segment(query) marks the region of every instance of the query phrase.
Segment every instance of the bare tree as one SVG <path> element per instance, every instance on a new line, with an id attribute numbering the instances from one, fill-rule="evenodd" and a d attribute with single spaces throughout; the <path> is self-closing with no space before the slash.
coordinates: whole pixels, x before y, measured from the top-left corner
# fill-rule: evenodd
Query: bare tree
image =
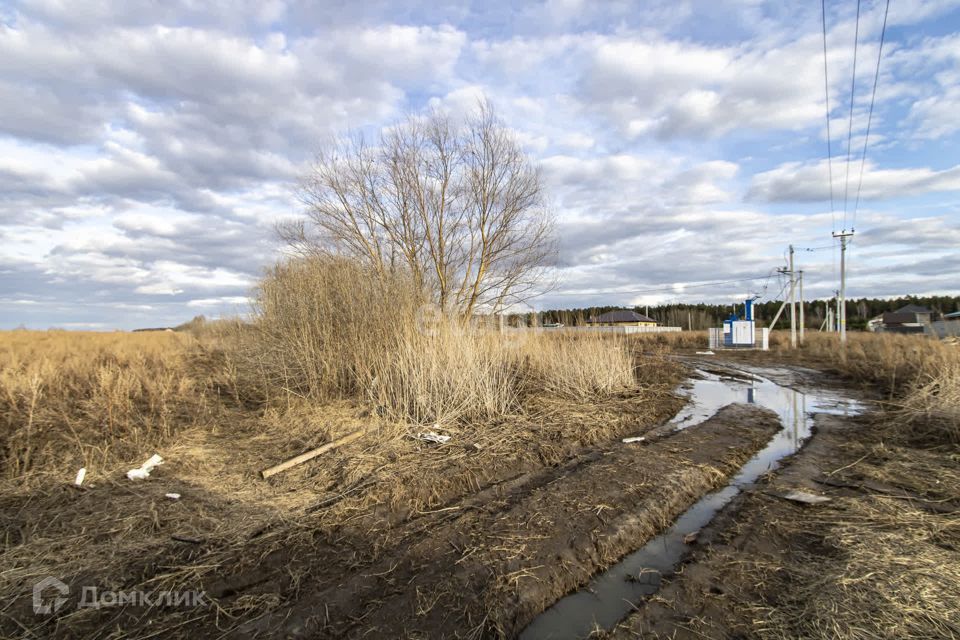
<path id="1" fill-rule="evenodd" d="M 299 196 L 306 208 L 306 219 L 281 227 L 281 236 L 300 252 L 346 255 L 369 263 L 381 277 L 404 269 L 443 309 L 455 311 L 468 317 L 478 309 L 499 310 L 531 295 L 540 281 L 544 263 L 553 250 L 552 221 L 544 202 L 540 171 L 525 154 L 515 136 L 498 120 L 489 102 L 483 102 L 462 122 L 436 111 L 410 117 L 383 132 L 374 146 L 359 137 L 322 149 L 299 185 Z"/>

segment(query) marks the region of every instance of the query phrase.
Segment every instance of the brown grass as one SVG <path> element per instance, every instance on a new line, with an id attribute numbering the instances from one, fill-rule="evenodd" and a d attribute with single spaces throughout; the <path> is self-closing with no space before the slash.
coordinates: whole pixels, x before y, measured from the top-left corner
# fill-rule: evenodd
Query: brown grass
<path id="1" fill-rule="evenodd" d="M 847 349 L 840 348 L 836 334 L 809 333 L 802 348 L 794 351 L 789 348 L 789 333 L 776 331 L 771 338 L 772 356 L 777 359 L 796 362 L 826 369 L 854 383 L 868 388 L 883 399 L 889 426 L 900 435 L 912 438 L 915 443 L 927 442 L 934 445 L 943 442 L 960 443 L 960 349 L 954 344 L 920 336 L 855 332 L 849 333 Z"/>
<path id="2" fill-rule="evenodd" d="M 866 495 L 838 496 L 828 505 L 792 518 L 771 518 L 770 531 L 787 551 L 786 556 L 758 557 L 736 571 L 747 573 L 749 582 L 765 586 L 768 602 L 752 604 L 753 632 L 761 638 L 805 637 L 810 638 L 947 638 L 960 636 L 960 561 L 960 523 L 950 509 L 956 507 L 960 474 L 956 461 L 943 454 L 876 442 L 876 431 L 859 434 L 866 442 L 851 442 L 845 446 L 844 457 L 857 462 L 833 477 L 853 476 L 852 481 L 873 487 Z"/>
<path id="3" fill-rule="evenodd" d="M 777 331 L 771 335 L 771 348 L 774 355 L 799 359 L 826 365 L 841 375 L 874 386 L 876 390 L 890 397 L 901 394 L 904 390 L 924 376 L 938 372 L 946 364 L 957 359 L 957 348 L 939 341 L 922 336 L 849 332 L 847 349 L 840 348 L 837 334 L 807 332 L 805 343 L 795 354 L 789 348 L 789 332 Z"/>
<path id="4" fill-rule="evenodd" d="M 453 426 L 464 421 L 487 420 L 522 410 L 524 397 L 541 393 L 561 397 L 581 399 L 620 392 L 635 384 L 632 357 L 621 339 L 553 336 L 534 332 L 499 332 L 497 327 L 466 321 L 439 311 L 403 277 L 396 274 L 385 279 L 352 262 L 328 257 L 290 261 L 269 272 L 258 292 L 254 327 L 238 332 L 237 362 L 242 363 L 242 377 L 265 397 L 293 396 L 323 400 L 353 396 L 371 404 L 373 410 L 411 423 Z"/>
<path id="5" fill-rule="evenodd" d="M 275 389 L 268 399 L 250 391 L 250 380 L 230 345 L 240 331 L 252 335 L 254 328 L 213 326 L 202 338 L 167 332 L 109 334 L 14 332 L 0 334 L 5 475 L 14 479 L 0 493 L 3 571 L 0 594 L 5 602 L 19 600 L 41 576 L 56 575 L 73 584 L 149 589 L 212 588 L 222 579 L 255 567 L 271 555 L 293 548 L 323 554 L 330 540 L 356 535 L 357 547 L 372 555 L 395 541 L 394 523 L 439 510 L 492 484 L 573 458 L 587 446 L 648 429 L 678 408 L 680 401 L 671 395 L 679 370 L 665 362 L 644 368 L 657 371 L 659 383 L 640 386 L 623 376 L 609 380 L 601 361 L 604 353 L 624 354 L 617 341 L 586 341 L 582 351 L 565 341 L 539 336 L 501 338 L 491 333 L 468 333 L 437 355 L 409 354 L 413 383 L 435 380 L 449 385 L 477 362 L 510 363 L 511 412 L 474 420 L 475 406 L 443 428 L 454 435 L 453 443 L 438 448 L 412 439 L 411 410 L 403 409 L 403 421 L 370 408 L 385 407 L 383 398 L 319 399 Z M 258 471 L 358 428 L 367 429 L 361 440 L 264 482 Z M 548 355 L 552 348 L 567 356 L 594 352 L 565 369 L 581 381 L 555 396 L 543 391 L 552 372 Z M 226 627 L 277 606 L 277 600 L 254 594 L 223 604 Z M 87 629 L 118 624 L 91 609 L 69 612 L 60 624 Z M 157 451 L 168 461 L 146 481 L 133 484 L 122 475 Z M 87 491 L 68 487 L 80 465 L 88 467 Z M 200 548 L 170 541 L 173 534 L 204 539 Z M 182 621 L 173 613 L 160 623 L 168 632 Z M 439 362 L 448 364 L 427 375 L 415 367 Z M 422 344 L 444 346 L 439 335 L 427 334 Z M 433 419 L 438 413 L 427 401 L 422 419 Z M 178 503 L 162 497 L 168 490 L 184 494 Z M 436 401 L 458 397 L 441 387 Z M 310 565 L 305 571 L 322 572 L 324 566 Z M 472 346 L 475 350 L 464 356 L 456 350 Z M 404 388 L 403 380 L 384 388 Z M 48 628 L 41 635 L 63 635 Z M 47 624 L 26 616 L 30 624 Z"/>
<path id="6" fill-rule="evenodd" d="M 706 349 L 709 343 L 707 331 L 697 330 L 689 331 L 685 330 L 677 332 L 631 334 L 628 339 L 640 348 L 647 349 L 661 347 L 672 349 Z"/>
<path id="7" fill-rule="evenodd" d="M 211 390 L 199 382 L 192 369 L 189 351 L 193 338 L 170 332 L 152 332 L 139 334 L 13 331 L 0 333 L 0 438 L 7 477 L 21 477 L 68 468 L 101 466 L 103 460 L 134 457 L 162 444 L 182 428 L 207 421 L 218 403 L 210 401 Z"/>

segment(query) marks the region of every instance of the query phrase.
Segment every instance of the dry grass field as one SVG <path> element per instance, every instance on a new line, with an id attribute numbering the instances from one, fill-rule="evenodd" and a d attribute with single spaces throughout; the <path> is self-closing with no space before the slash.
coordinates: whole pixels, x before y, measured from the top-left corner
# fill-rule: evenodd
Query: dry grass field
<path id="1" fill-rule="evenodd" d="M 143 451 L 159 447 L 184 428 L 208 421 L 219 406 L 205 373 L 193 366 L 194 338 L 174 332 L 106 333 L 13 331 L 0 333 L 0 440 L 3 446 L 6 477 L 28 483 L 53 473 L 62 476 L 83 466 L 95 471 L 115 462 L 140 456 Z"/>
<path id="2" fill-rule="evenodd" d="M 59 576 L 73 584 L 97 584 L 104 588 L 173 589 L 201 586 L 217 600 L 197 624 L 215 630 L 225 614 L 235 627 L 297 600 L 300 580 L 311 574 L 337 579 L 386 555 L 402 559 L 411 534 L 502 491 L 536 485 L 550 469 L 572 463 L 597 445 L 656 426 L 679 408 L 682 401 L 673 394 L 681 368 L 660 356 L 635 357 L 625 342 L 601 337 L 583 340 L 537 334 L 503 337 L 494 331 L 462 328 L 441 320 L 420 331 L 392 318 L 358 327 L 321 315 L 330 293 L 304 312 L 319 321 L 309 325 L 291 322 L 291 308 L 266 308 L 256 324 L 212 323 L 183 332 L 104 333 L 15 331 L 0 333 L 0 417 L 4 483 L 0 496 L 3 537 L 0 622 L 6 632 L 42 636 L 109 637 L 117 621 L 108 612 L 79 607 L 54 620 L 32 617 L 23 597 L 40 577 Z M 362 438 L 265 481 L 259 471 L 359 429 Z M 283 573 L 282 600 L 242 586 L 266 566 Z M 177 611 L 143 632 L 197 636 Z M 132 482 L 124 476 L 156 452 L 166 460 L 146 481 Z M 449 445 L 432 445 L 414 437 L 424 430 L 451 436 Z M 366 355 L 364 361 L 334 355 L 349 340 Z M 306 558 L 302 576 L 292 575 L 287 553 Z M 82 489 L 71 484 L 81 466 L 88 471 Z M 343 299 L 330 303 L 340 314 L 352 312 Z M 702 482 L 717 482 L 719 476 L 702 470 Z M 285 321 L 297 331 L 277 333 Z M 165 499 L 167 492 L 181 493 L 181 500 Z M 350 287 L 354 301 L 362 286 Z"/>
<path id="3" fill-rule="evenodd" d="M 706 337 L 698 333 L 658 334 L 627 339 L 501 332 L 489 327 L 462 325 L 421 307 L 401 283 L 374 285 L 348 265 L 318 273 L 308 262 L 267 276 L 253 323 L 210 322 L 183 332 L 104 333 L 11 331 L 0 333 L 0 438 L 5 482 L 0 494 L 3 533 L 0 626 L 4 634 L 32 637 L 247 637 L 254 634 L 361 636 L 402 622 L 403 636 L 427 632 L 509 637 L 552 601 L 660 530 L 701 494 L 722 484 L 770 435 L 769 417 L 736 411 L 641 449 L 623 450 L 619 438 L 650 432 L 683 406 L 674 392 L 684 373 L 671 354 L 694 354 Z M 879 483 L 941 505 L 940 512 L 908 510 L 912 502 L 851 498 L 844 509 L 822 510 L 817 520 L 770 504 L 746 514 L 767 513 L 786 540 L 833 536 L 828 557 L 809 544 L 797 556 L 765 555 L 744 570 L 750 580 L 784 589 L 781 577 L 789 574 L 818 622 L 798 627 L 799 602 L 758 589 L 735 609 L 766 620 L 747 637 L 829 637 L 860 624 L 868 603 L 901 612 L 915 638 L 925 629 L 949 630 L 954 616 L 934 611 L 955 602 L 937 579 L 904 583 L 897 548 L 919 566 L 946 576 L 958 575 L 955 511 L 958 456 L 960 360 L 956 346 L 911 337 L 854 335 L 845 354 L 829 336 L 809 335 L 805 349 L 791 353 L 779 332 L 769 354 L 734 354 L 735 363 L 816 368 L 882 402 L 853 440 L 838 442 L 829 464 L 860 470 L 857 482 Z M 137 609 L 66 608 L 55 618 L 38 618 L 29 613 L 29 585 L 47 575 L 103 588 L 169 590 L 203 587 L 215 605 L 200 612 L 152 610 L 149 625 Z M 261 470 L 358 430 L 363 434 L 349 444 L 265 480 Z M 156 452 L 166 459 L 146 481 L 133 482 L 124 476 Z M 417 438 L 424 430 L 451 436 L 440 446 Z M 331 585 L 348 585 L 357 598 L 342 601 Z M 71 484 L 80 467 L 88 469 L 83 488 Z M 805 569 L 818 562 L 828 585 Z M 923 588 L 922 597 L 888 595 Z M 825 624 L 835 606 L 836 626 Z"/>

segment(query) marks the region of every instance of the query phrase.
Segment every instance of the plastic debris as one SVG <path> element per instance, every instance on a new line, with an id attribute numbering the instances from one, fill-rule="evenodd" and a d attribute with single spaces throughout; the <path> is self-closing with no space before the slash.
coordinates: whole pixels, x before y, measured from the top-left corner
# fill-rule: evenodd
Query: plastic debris
<path id="1" fill-rule="evenodd" d="M 86 474 L 86 467 L 79 469 L 76 476 L 74 484 L 77 486 L 81 486 L 84 481 Z"/>
<path id="2" fill-rule="evenodd" d="M 142 480 L 148 478 L 153 469 L 164 462 L 163 458 L 159 454 L 155 454 L 138 468 L 129 470 L 126 475 L 131 480 Z"/>
<path id="3" fill-rule="evenodd" d="M 711 350 L 706 350 L 708 351 L 698 351 L 697 350 L 696 355 L 716 355 L 714 354 L 716 353 Z"/>
<path id="4" fill-rule="evenodd" d="M 167 493 L 166 492 L 165 497 L 172 500 L 179 500 L 181 496 L 181 494 L 177 493 Z"/>
<path id="5" fill-rule="evenodd" d="M 683 540 L 684 544 L 690 545 L 696 542 L 698 538 L 699 534 L 699 530 L 688 533 L 684 536 Z"/>
<path id="6" fill-rule="evenodd" d="M 438 444 L 446 444 L 452 437 L 447 435 L 442 435 L 432 431 L 428 432 L 421 432 L 416 434 L 415 438 L 422 441 L 435 443 Z"/>
<path id="7" fill-rule="evenodd" d="M 632 437 L 622 438 L 622 442 L 626 444 L 641 442 L 645 441 L 647 439 L 642 436 L 637 437 Z"/>
<path id="8" fill-rule="evenodd" d="M 831 501 L 831 498 L 798 490 L 792 490 L 782 495 L 781 497 L 788 500 L 805 504 L 820 504 Z"/>

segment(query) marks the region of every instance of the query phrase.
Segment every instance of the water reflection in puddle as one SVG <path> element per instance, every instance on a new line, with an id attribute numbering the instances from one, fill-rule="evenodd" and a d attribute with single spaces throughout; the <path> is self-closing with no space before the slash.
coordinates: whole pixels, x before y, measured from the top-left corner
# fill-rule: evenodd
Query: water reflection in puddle
<path id="1" fill-rule="evenodd" d="M 782 428 L 765 447 L 748 461 L 724 488 L 705 496 L 683 513 L 668 530 L 606 571 L 594 577 L 586 587 L 563 598 L 536 618 L 521 634 L 522 639 L 562 639 L 587 637 L 596 627 L 610 629 L 635 608 L 633 604 L 659 590 L 662 575 L 672 572 L 687 549 L 683 537 L 708 525 L 718 511 L 738 494 L 743 486 L 753 483 L 763 474 L 778 467 L 780 459 L 797 452 L 810 435 L 813 424 L 812 414 L 854 415 L 862 411 L 862 405 L 828 390 L 800 392 L 760 376 L 730 377 L 698 370 L 701 378 L 693 380 L 685 392 L 691 400 L 670 423 L 679 431 L 701 423 L 731 403 L 751 403 L 770 409 L 779 415 Z"/>

